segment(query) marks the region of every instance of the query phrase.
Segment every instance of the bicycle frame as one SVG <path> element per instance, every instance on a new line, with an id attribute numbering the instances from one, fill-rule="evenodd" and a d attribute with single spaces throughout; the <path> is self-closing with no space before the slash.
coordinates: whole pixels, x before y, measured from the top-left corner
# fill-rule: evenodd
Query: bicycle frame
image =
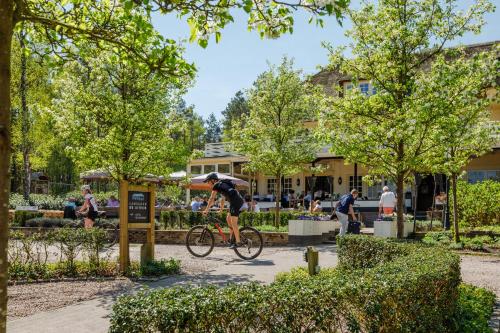
<path id="1" fill-rule="evenodd" d="M 220 225 L 219 220 L 213 217 L 208 216 L 207 219 L 209 221 L 213 222 L 214 227 L 217 229 L 219 234 L 222 238 L 225 243 L 226 241 L 227 243 L 228 239 L 225 234 Z M 209 222 L 207 225 L 208 228 L 208 224 L 210 224 Z M 231 227 L 228 228 L 232 229 Z"/>

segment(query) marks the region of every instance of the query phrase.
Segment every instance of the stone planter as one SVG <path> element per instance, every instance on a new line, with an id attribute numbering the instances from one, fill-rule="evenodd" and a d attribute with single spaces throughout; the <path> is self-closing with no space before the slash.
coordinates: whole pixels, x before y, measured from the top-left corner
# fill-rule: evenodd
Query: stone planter
<path id="1" fill-rule="evenodd" d="M 396 219 L 391 221 L 374 221 L 374 236 L 388 238 L 397 238 L 397 223 Z M 404 228 L 403 237 L 406 238 L 409 234 L 413 232 L 413 223 L 404 223 Z"/>
<path id="2" fill-rule="evenodd" d="M 335 221 L 325 221 L 303 220 L 288 220 L 288 240 L 289 244 L 302 245 L 309 245 L 318 244 L 322 243 L 323 239 L 323 235 L 334 231 L 335 230 L 340 228 L 339 222 Z"/>

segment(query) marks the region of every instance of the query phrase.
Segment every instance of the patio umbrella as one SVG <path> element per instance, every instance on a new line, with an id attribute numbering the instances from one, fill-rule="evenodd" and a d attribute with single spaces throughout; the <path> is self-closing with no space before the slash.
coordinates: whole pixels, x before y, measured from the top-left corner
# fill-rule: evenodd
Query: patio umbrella
<path id="1" fill-rule="evenodd" d="M 190 183 L 186 187 L 192 190 L 205 190 L 210 191 L 211 189 L 211 185 L 207 183 L 204 183 L 205 177 L 206 179 L 207 174 L 206 174 L 191 178 Z M 232 181 L 236 186 L 238 188 L 249 188 L 249 184 L 247 181 L 237 178 L 233 177 L 223 174 L 217 173 L 218 178 L 221 179 L 228 179 Z"/>

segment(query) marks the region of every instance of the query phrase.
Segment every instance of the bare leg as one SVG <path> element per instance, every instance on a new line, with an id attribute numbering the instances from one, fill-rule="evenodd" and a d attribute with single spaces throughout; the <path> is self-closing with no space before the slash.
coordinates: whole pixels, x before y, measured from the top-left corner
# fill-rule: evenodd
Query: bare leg
<path id="1" fill-rule="evenodd" d="M 235 237 L 236 242 L 239 243 L 240 243 L 240 237 L 238 225 L 238 217 L 236 216 L 232 216 L 230 217 L 232 224 L 231 222 L 233 230 Z"/>
<path id="2" fill-rule="evenodd" d="M 91 219 L 85 218 L 84 219 L 84 227 L 87 229 L 89 229 L 93 227 L 93 223 L 94 223 Z"/>
<path id="3" fill-rule="evenodd" d="M 226 219 L 226 221 L 230 230 L 229 235 L 229 239 L 231 240 L 233 236 L 233 228 L 231 219 L 230 214 L 227 214 Z"/>

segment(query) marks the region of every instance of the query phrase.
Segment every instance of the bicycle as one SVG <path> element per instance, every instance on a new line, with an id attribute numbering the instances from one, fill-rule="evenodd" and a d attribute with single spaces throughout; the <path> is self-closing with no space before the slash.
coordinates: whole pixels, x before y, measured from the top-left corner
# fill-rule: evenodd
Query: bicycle
<path id="1" fill-rule="evenodd" d="M 215 237 L 209 225 L 212 223 L 222 239 L 222 243 L 226 245 L 230 243 L 227 238 L 220 225 L 220 220 L 208 215 L 206 224 L 193 226 L 188 232 L 186 238 L 186 245 L 188 250 L 193 256 L 200 257 L 206 257 L 211 253 L 215 245 Z M 240 228 L 240 238 L 242 245 L 234 249 L 237 256 L 245 260 L 251 260 L 259 256 L 263 248 L 263 238 L 259 231 L 254 228 L 247 226 Z"/>

